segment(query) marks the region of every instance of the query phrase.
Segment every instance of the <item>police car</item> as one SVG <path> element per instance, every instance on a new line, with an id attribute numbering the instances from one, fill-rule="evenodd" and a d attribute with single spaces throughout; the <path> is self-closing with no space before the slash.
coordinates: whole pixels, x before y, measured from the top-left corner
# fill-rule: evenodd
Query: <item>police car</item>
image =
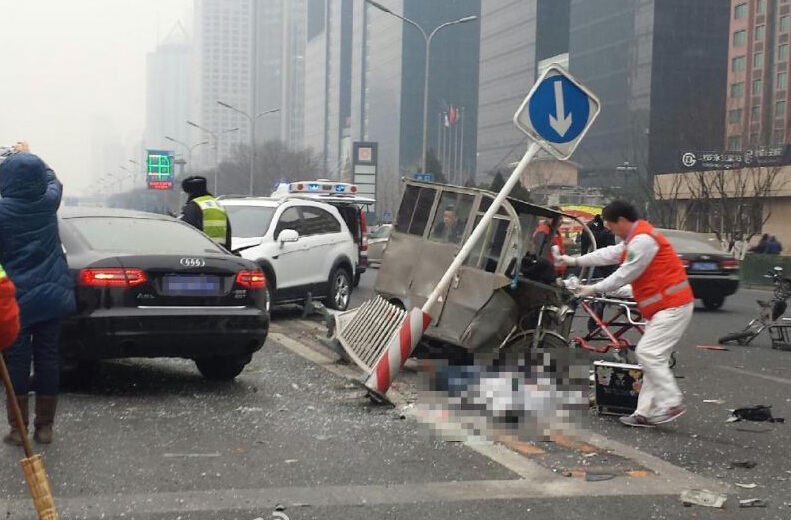
<path id="1" fill-rule="evenodd" d="M 331 204 L 337 208 L 348 227 L 359 250 L 354 285 L 359 285 L 360 275 L 365 272 L 369 264 L 368 255 L 368 232 L 365 214 L 367 208 L 375 203 L 375 199 L 358 194 L 358 186 L 353 184 L 333 181 L 326 179 L 320 179 L 309 181 L 301 181 L 281 184 L 271 197 L 292 197 L 307 198 Z"/>
<path id="2" fill-rule="evenodd" d="M 348 308 L 359 261 L 360 250 L 347 223 L 336 206 L 310 197 L 292 196 L 287 193 L 272 197 L 220 197 L 220 202 L 227 212 L 232 226 L 232 250 L 243 257 L 257 263 L 265 274 L 271 302 L 275 304 L 301 303 L 310 295 L 315 299 L 323 299 L 328 307 L 339 310 Z"/>

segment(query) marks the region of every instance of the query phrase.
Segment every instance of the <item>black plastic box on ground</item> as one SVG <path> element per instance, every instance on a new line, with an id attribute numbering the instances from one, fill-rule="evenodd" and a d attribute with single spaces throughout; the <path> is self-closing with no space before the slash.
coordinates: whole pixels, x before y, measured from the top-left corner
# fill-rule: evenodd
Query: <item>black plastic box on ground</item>
<path id="1" fill-rule="evenodd" d="M 630 415 L 636 410 L 639 393 L 642 387 L 643 372 L 640 365 L 636 365 L 604 361 L 594 361 L 594 378 L 596 407 L 599 414 Z"/>

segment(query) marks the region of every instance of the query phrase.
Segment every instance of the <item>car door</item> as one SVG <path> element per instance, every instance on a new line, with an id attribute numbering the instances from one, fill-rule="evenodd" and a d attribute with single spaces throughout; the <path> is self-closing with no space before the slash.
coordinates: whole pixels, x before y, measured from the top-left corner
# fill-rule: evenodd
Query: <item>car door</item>
<path id="1" fill-rule="evenodd" d="M 334 261 L 333 257 L 338 244 L 343 241 L 342 228 L 340 223 L 335 216 L 325 209 L 314 206 L 300 206 L 302 217 L 303 229 L 305 234 L 307 251 L 306 262 L 309 267 L 310 283 L 315 284 L 321 284 L 329 280 L 329 269 Z"/>
<path id="2" fill-rule="evenodd" d="M 275 250 L 272 256 L 277 282 L 276 288 L 279 298 L 284 298 L 282 291 L 295 289 L 309 284 L 310 267 L 308 262 L 309 254 L 308 240 L 303 235 L 304 230 L 299 209 L 295 205 L 285 209 L 276 220 L 273 236 L 275 244 Z M 299 232 L 299 239 L 295 242 L 280 243 L 278 239 L 280 233 L 288 228 Z"/>

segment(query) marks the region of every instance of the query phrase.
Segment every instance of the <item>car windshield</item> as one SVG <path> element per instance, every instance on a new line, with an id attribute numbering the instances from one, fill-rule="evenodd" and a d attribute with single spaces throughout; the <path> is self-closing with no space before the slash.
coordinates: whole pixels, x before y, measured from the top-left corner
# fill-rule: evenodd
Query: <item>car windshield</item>
<path id="1" fill-rule="evenodd" d="M 252 238 L 263 237 L 266 233 L 276 209 L 275 207 L 259 206 L 227 205 L 224 207 L 229 217 L 231 224 L 233 236 L 239 238 Z"/>
<path id="2" fill-rule="evenodd" d="M 66 223 L 83 239 L 92 250 L 142 254 L 194 254 L 221 253 L 226 252 L 210 239 L 190 226 L 179 222 L 146 218 L 116 217 L 83 217 L 66 219 Z"/>

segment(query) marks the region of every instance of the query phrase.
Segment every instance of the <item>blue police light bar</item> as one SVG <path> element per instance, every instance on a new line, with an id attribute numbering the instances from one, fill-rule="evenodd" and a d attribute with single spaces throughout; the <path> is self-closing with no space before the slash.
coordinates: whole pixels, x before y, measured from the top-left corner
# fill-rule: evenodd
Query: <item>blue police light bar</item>
<path id="1" fill-rule="evenodd" d="M 316 192 L 320 190 L 320 185 L 317 183 L 310 183 L 308 186 L 308 190 L 311 191 Z"/>
<path id="2" fill-rule="evenodd" d="M 346 189 L 346 187 L 345 186 L 341 184 L 337 184 L 336 186 L 335 184 L 335 191 L 338 193 L 345 193 Z"/>

